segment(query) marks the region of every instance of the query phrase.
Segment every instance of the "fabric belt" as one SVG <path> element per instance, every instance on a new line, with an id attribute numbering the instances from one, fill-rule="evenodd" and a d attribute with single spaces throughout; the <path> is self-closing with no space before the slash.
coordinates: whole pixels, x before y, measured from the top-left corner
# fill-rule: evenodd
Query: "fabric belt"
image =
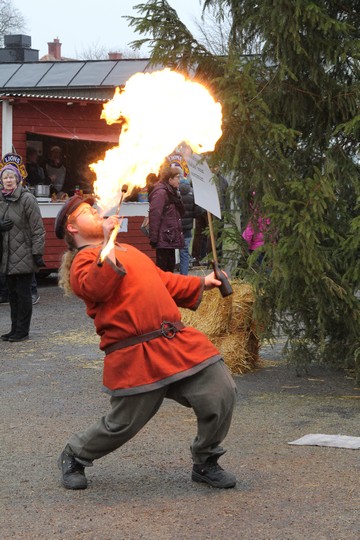
<path id="1" fill-rule="evenodd" d="M 105 355 L 107 355 L 117 350 L 131 346 L 139 343 L 146 342 L 158 337 L 164 337 L 168 339 L 174 338 L 177 332 L 181 331 L 185 326 L 181 321 L 170 322 L 168 321 L 162 321 L 160 329 L 147 333 L 130 337 L 117 342 L 110 345 L 104 349 Z"/>

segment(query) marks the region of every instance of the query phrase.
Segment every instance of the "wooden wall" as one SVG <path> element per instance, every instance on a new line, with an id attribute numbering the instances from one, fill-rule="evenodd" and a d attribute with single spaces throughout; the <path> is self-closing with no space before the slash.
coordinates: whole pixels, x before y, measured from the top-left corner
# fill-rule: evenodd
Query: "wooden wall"
<path id="1" fill-rule="evenodd" d="M 108 126 L 105 121 L 100 119 L 102 108 L 102 103 L 92 102 L 74 102 L 70 106 L 63 102 L 43 100 L 20 99 L 16 98 L 13 104 L 13 142 L 14 150 L 25 159 L 26 155 L 26 132 L 56 131 L 59 135 L 70 132 L 85 133 L 91 133 L 96 136 L 105 138 L 110 135 L 116 137 L 119 133 L 119 125 Z M 58 270 L 63 252 L 67 249 L 64 241 L 56 238 L 54 231 L 54 218 L 43 218 L 46 231 L 45 261 L 48 267 L 43 271 Z M 146 254 L 155 261 L 155 250 L 151 248 L 147 238 L 140 229 L 144 216 L 129 217 L 128 226 L 128 232 L 119 234 L 119 241 L 133 245 Z M 0 105 L 0 123 L 1 119 L 2 108 Z"/>
<path id="2" fill-rule="evenodd" d="M 118 240 L 120 244 L 121 242 L 130 244 L 134 246 L 154 260 L 156 255 L 155 250 L 151 247 L 149 243 L 149 239 L 140 229 L 142 223 L 145 217 L 142 216 L 133 216 L 128 218 L 128 232 L 118 234 Z"/>
<path id="3" fill-rule="evenodd" d="M 118 136 L 119 132 L 119 125 L 108 126 L 104 120 L 100 119 L 102 108 L 102 103 L 94 102 L 75 102 L 71 105 L 67 105 L 66 102 L 61 102 L 42 100 L 36 100 L 16 99 L 13 104 L 13 145 L 17 153 L 22 156 L 25 162 L 26 150 L 26 133 L 31 131 L 35 133 L 48 130 L 54 132 L 59 136 L 66 135 L 70 137 L 69 133 L 91 133 L 98 137 L 104 136 L 104 141 L 110 134 L 114 137 Z"/>

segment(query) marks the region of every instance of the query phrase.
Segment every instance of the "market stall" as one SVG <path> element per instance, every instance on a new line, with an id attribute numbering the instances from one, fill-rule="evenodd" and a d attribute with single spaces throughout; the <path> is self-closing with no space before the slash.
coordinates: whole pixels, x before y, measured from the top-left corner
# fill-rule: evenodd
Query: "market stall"
<path id="1" fill-rule="evenodd" d="M 155 259 L 155 251 L 150 247 L 148 239 L 143 233 L 140 228 L 143 221 L 144 217 L 148 215 L 148 203 L 129 202 L 131 203 L 123 203 L 121 215 L 124 216 L 118 238 L 120 242 L 131 244 L 146 254 L 153 260 Z M 55 202 L 51 202 L 42 198 L 37 198 L 46 231 L 45 250 L 44 259 L 47 267 L 41 270 L 41 274 L 46 274 L 57 271 L 60 265 L 62 256 L 66 249 L 66 245 L 64 241 L 57 238 L 55 234 L 54 227 L 56 217 L 64 202 L 59 201 Z"/>

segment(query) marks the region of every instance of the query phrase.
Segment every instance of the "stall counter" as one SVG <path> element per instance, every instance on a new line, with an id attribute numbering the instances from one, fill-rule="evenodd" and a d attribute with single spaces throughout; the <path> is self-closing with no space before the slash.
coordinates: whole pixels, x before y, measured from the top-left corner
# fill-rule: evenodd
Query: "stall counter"
<path id="1" fill-rule="evenodd" d="M 153 260 L 155 260 L 155 250 L 150 247 L 148 238 L 143 233 L 140 228 L 144 218 L 148 213 L 149 203 L 140 203 L 135 202 L 131 203 L 122 203 L 120 215 L 124 217 L 121 231 L 118 236 L 118 241 L 133 245 L 146 254 Z M 62 256 L 66 249 L 66 245 L 64 241 L 57 238 L 54 230 L 55 220 L 58 213 L 65 202 L 42 202 L 38 201 L 46 232 L 44 260 L 47 267 L 41 270 L 42 275 L 57 271 L 61 263 Z M 115 212 L 109 211 L 109 215 Z"/>

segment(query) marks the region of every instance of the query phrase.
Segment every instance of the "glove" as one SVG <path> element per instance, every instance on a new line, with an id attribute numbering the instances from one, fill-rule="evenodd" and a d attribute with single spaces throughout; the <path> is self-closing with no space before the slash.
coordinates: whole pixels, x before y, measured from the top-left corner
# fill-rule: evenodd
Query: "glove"
<path id="1" fill-rule="evenodd" d="M 37 267 L 38 266 L 39 268 L 43 267 L 46 267 L 46 265 L 43 259 L 42 255 L 36 254 L 34 256 L 33 254 L 33 259 Z"/>
<path id="2" fill-rule="evenodd" d="M 8 231 L 13 227 L 14 223 L 11 219 L 7 218 L 3 220 L 0 220 L 0 231 L 3 232 Z"/>

